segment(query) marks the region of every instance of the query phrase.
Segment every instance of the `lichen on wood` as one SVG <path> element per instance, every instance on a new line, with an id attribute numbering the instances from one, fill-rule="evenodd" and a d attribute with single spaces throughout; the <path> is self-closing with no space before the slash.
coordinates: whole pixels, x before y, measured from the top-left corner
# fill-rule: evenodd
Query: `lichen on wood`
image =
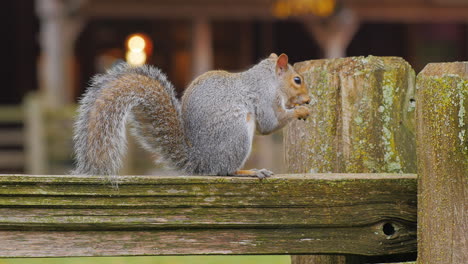
<path id="1" fill-rule="evenodd" d="M 356 57 L 327 60 L 315 60 L 296 63 L 294 68 L 304 75 L 312 99 L 311 104 L 312 114 L 306 122 L 295 122 L 286 129 L 286 153 L 287 165 L 290 172 L 391 172 L 396 173 L 416 171 L 414 123 L 414 72 L 410 65 L 401 58 L 368 56 L 370 57 Z"/>
<path id="2" fill-rule="evenodd" d="M 456 62 L 452 63 L 433 63 L 426 66 L 417 78 L 417 137 L 419 185 L 418 234 L 419 243 L 418 248 L 418 263 L 468 263 L 468 197 L 467 191 L 468 181 L 468 138 L 467 131 L 468 117 L 466 113 L 468 106 L 468 62 Z"/>
<path id="3" fill-rule="evenodd" d="M 118 189 L 106 184 L 100 176 L 55 175 L 0 175 L 0 257 L 25 257 L 139 255 L 228 254 L 304 254 L 308 253 L 382 255 L 414 252 L 416 248 L 416 174 L 384 174 L 380 175 L 360 174 L 298 174 L 294 175 L 277 175 L 264 180 L 242 177 L 187 176 L 162 177 L 152 176 L 121 176 Z M 392 226 L 396 232 L 390 234 L 382 227 L 386 224 Z"/>
<path id="4" fill-rule="evenodd" d="M 370 57 L 356 57 L 327 60 L 316 60 L 301 62 L 294 65 L 295 69 L 304 76 L 311 98 L 311 115 L 306 122 L 295 121 L 285 130 L 285 150 L 288 172 L 300 173 L 305 172 L 314 172 L 325 173 L 329 172 L 342 173 L 392 172 L 397 173 L 416 171 L 414 110 L 415 74 L 410 65 L 401 58 L 368 56 Z M 364 263 L 365 259 L 358 259 L 354 256 L 325 257 L 321 256 L 294 257 L 294 264 L 305 260 L 309 263 L 321 263 L 327 259 L 328 263 Z"/>

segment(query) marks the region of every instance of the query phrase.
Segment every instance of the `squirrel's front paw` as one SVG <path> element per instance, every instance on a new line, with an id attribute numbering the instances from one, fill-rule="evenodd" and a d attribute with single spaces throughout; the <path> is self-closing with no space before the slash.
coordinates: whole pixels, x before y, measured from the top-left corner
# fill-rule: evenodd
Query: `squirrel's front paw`
<path id="1" fill-rule="evenodd" d="M 294 109 L 294 113 L 297 119 L 298 118 L 300 120 L 306 120 L 306 118 L 310 115 L 310 111 L 308 107 L 304 106 L 299 106 Z"/>
<path id="2" fill-rule="evenodd" d="M 262 179 L 272 176 L 274 173 L 266 169 L 250 169 L 256 173 L 256 177 L 259 177 L 257 178 Z"/>

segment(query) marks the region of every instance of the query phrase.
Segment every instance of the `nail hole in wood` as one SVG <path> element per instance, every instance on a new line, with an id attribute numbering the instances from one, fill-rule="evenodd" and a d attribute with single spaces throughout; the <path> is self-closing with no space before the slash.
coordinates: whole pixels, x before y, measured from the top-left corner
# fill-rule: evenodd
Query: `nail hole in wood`
<path id="1" fill-rule="evenodd" d="M 385 235 L 390 236 L 394 235 L 396 231 L 395 228 L 395 226 L 391 223 L 386 223 L 382 226 L 382 230 Z"/>
<path id="2" fill-rule="evenodd" d="M 413 98 L 412 97 L 409 101 L 410 105 L 410 108 L 415 108 L 416 106 L 416 100 Z"/>

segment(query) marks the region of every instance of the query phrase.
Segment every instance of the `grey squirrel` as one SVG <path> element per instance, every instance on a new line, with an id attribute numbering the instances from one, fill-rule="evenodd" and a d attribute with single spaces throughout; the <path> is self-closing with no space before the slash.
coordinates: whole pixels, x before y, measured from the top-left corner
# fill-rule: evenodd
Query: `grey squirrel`
<path id="1" fill-rule="evenodd" d="M 255 130 L 261 134 L 269 134 L 283 127 L 292 119 L 306 119 L 310 112 L 304 104 L 308 104 L 310 99 L 302 76 L 298 74 L 288 62 L 288 58 L 286 54 L 277 55 L 273 53 L 268 57 L 244 72 L 232 73 L 221 71 L 210 71 L 196 78 L 187 88 L 180 101 L 176 98 L 173 86 L 159 69 L 147 65 L 136 67 L 121 63 L 113 67 L 104 74 L 95 76 L 89 88 L 81 99 L 74 131 L 74 145 L 77 165 L 72 174 L 83 175 L 116 175 L 121 166 L 121 160 L 126 150 L 126 133 L 125 124 L 128 119 L 132 120 L 133 132 L 143 147 L 153 153 L 159 154 L 174 167 L 189 174 L 212 175 L 231 175 L 254 176 L 261 178 L 272 176 L 272 172 L 265 169 L 240 170 L 250 153 Z"/>

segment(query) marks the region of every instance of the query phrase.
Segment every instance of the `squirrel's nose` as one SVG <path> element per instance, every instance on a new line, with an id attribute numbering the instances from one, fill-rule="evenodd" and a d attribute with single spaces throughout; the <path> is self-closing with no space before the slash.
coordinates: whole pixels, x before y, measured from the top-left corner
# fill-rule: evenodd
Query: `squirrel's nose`
<path id="1" fill-rule="evenodd" d="M 309 104 L 311 100 L 311 98 L 309 97 L 307 97 L 304 103 L 307 104 Z"/>

